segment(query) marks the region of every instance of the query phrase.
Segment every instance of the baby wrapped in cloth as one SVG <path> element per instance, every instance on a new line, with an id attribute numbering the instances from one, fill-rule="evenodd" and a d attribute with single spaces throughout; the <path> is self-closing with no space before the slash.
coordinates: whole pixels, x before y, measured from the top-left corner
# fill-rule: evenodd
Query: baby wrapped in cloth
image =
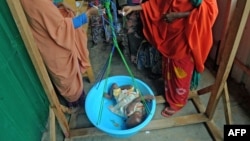
<path id="1" fill-rule="evenodd" d="M 116 83 L 113 83 L 111 89 L 112 87 L 111 91 L 112 95 L 116 101 L 116 103 L 114 106 L 110 106 L 109 109 L 114 113 L 122 117 L 126 118 L 126 127 L 129 128 L 135 127 L 137 125 L 143 121 L 146 115 L 146 113 L 144 103 L 142 103 L 142 99 L 144 98 L 144 100 L 150 100 L 154 99 L 154 96 L 149 94 L 145 95 L 142 96 L 144 97 L 141 97 L 138 90 L 135 90 L 133 86 L 129 85 L 127 85 L 119 87 L 118 86 Z"/>

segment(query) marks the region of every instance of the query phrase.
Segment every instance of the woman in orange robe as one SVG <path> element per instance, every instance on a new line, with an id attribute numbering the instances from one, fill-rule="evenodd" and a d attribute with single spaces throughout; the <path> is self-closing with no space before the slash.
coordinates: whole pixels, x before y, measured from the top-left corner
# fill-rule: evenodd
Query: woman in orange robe
<path id="1" fill-rule="evenodd" d="M 59 8 L 50 0 L 21 0 L 21 3 L 24 10 L 33 34 L 37 46 L 41 54 L 43 60 L 45 64 L 52 81 L 58 91 L 67 101 L 70 107 L 81 106 L 83 100 L 82 98 L 84 95 L 82 77 L 82 75 L 90 65 L 89 58 L 89 53 L 87 47 L 87 36 L 85 32 L 80 27 L 87 22 L 87 17 L 92 14 L 96 14 L 99 12 L 94 8 L 92 8 L 78 17 L 78 25 L 73 22 L 74 13 L 67 7 L 61 4 Z"/>
<path id="2" fill-rule="evenodd" d="M 128 6 L 123 8 L 124 13 L 126 11 L 126 15 L 133 11 L 141 10 L 141 16 L 143 23 L 143 32 L 148 41 L 158 49 L 163 56 L 163 76 L 165 83 L 165 97 L 168 104 L 162 112 L 162 116 L 169 117 L 184 107 L 187 102 L 192 75 L 194 71 L 203 72 L 204 70 L 204 64 L 211 48 L 213 40 L 212 33 L 212 27 L 218 14 L 218 9 L 216 0 L 149 0 L 142 3 L 138 6 Z"/>

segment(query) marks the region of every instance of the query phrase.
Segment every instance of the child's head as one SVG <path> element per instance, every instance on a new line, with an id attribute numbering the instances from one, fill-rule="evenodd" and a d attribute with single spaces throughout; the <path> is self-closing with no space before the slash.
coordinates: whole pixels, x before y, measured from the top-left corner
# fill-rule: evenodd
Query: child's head
<path id="1" fill-rule="evenodd" d="M 144 120 L 144 116 L 142 112 L 137 111 L 135 112 L 127 118 L 126 123 L 126 127 L 129 128 L 127 129 L 132 128 L 138 125 Z"/>

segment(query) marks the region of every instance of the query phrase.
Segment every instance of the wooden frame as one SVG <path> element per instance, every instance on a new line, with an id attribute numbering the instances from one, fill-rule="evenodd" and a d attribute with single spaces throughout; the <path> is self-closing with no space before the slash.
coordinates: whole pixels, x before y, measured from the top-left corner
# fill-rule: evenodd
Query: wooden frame
<path id="1" fill-rule="evenodd" d="M 223 45 L 224 51 L 223 55 L 219 64 L 219 68 L 216 76 L 215 83 L 212 85 L 197 91 L 190 93 L 190 99 L 198 110 L 197 114 L 188 115 L 177 117 L 170 118 L 166 119 L 153 119 L 148 126 L 147 126 L 142 130 L 149 130 L 160 129 L 191 124 L 201 123 L 205 123 L 209 132 L 214 140 L 223 140 L 222 132 L 218 130 L 216 126 L 213 121 L 213 117 L 219 100 L 222 95 L 224 102 L 226 116 L 225 116 L 227 124 L 231 124 L 232 122 L 230 109 L 229 96 L 226 82 L 234 60 L 245 25 L 249 14 L 250 8 L 250 0 L 238 0 L 237 5 L 226 35 L 224 41 L 225 41 Z M 65 136 L 65 140 L 70 140 L 74 138 L 85 136 L 102 135 L 103 133 L 94 127 L 77 129 L 70 129 L 69 126 L 70 123 L 67 121 L 65 113 L 70 110 L 62 106 L 59 102 L 42 60 L 39 52 L 34 41 L 32 34 L 27 23 L 26 18 L 19 0 L 7 0 L 9 6 L 13 16 L 21 35 L 31 59 L 41 82 L 43 86 L 50 103 L 50 117 L 51 141 L 56 140 L 55 133 L 55 116 Z M 200 94 L 204 94 L 210 92 L 211 94 L 208 102 L 207 107 L 204 107 L 199 97 Z M 157 98 L 157 103 L 164 103 L 165 101 L 163 97 L 159 96 Z"/>
<path id="2" fill-rule="evenodd" d="M 65 136 L 65 137 L 69 137 L 69 125 L 65 115 L 65 113 L 71 113 L 70 109 L 60 104 L 56 93 L 48 74 L 45 66 L 42 59 L 39 51 L 37 47 L 28 23 L 20 1 L 21 0 L 7 0 L 8 5 L 15 21 L 17 26 L 25 45 L 32 62 L 44 89 L 50 103 L 50 119 L 52 119 L 53 115 L 55 115 L 63 132 Z M 87 70 L 87 74 L 83 74 L 83 77 L 88 76 L 90 82 L 94 82 L 94 75 L 91 67 Z M 55 129 L 52 125 L 51 127 L 50 125 L 51 129 Z"/>

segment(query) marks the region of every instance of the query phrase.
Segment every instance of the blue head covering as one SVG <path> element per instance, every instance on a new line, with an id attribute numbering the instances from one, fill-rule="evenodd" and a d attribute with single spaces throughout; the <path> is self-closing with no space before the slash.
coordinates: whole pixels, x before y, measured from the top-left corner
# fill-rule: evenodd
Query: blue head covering
<path id="1" fill-rule="evenodd" d="M 196 7 L 197 7 L 201 4 L 202 0 L 191 0 L 192 5 Z"/>
<path id="2" fill-rule="evenodd" d="M 56 3 L 63 2 L 63 0 L 53 0 L 53 3 Z"/>

